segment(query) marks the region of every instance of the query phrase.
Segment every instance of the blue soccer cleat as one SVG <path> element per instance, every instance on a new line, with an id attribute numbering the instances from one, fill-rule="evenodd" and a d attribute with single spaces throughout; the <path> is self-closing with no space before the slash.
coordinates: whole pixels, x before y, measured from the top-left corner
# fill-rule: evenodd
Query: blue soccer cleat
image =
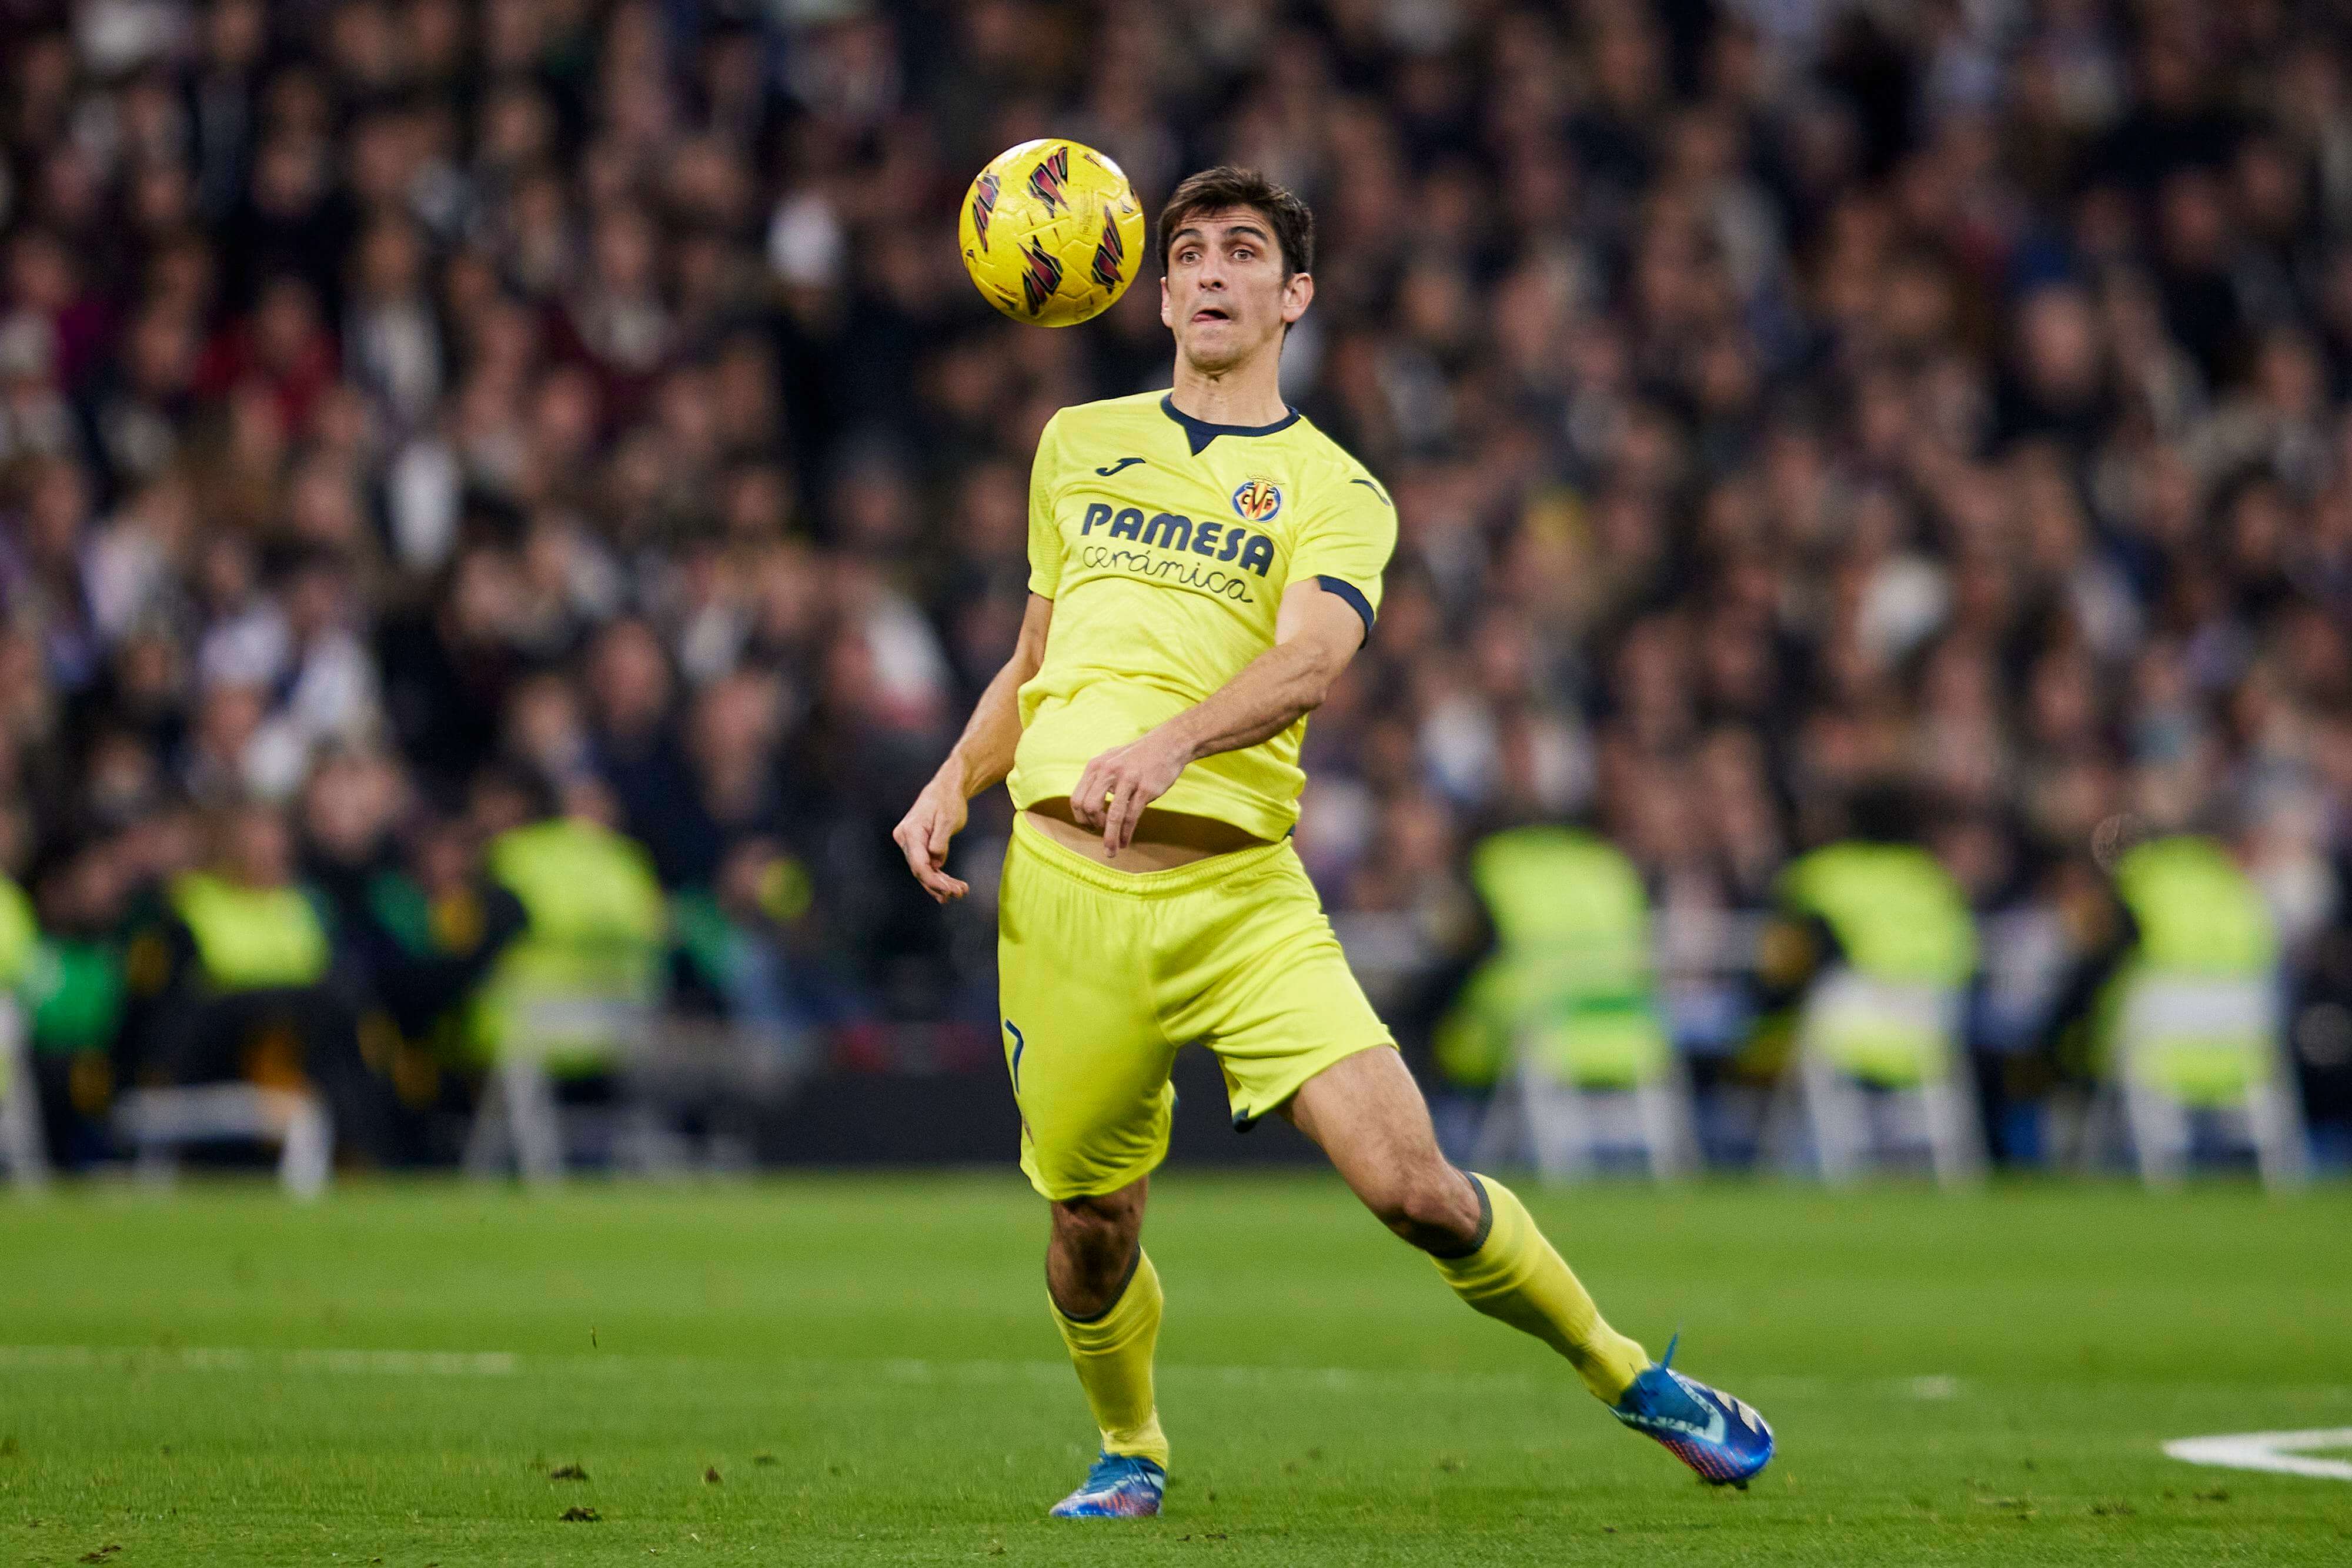
<path id="1" fill-rule="evenodd" d="M 1160 1512 L 1167 1479 L 1165 1470 L 1158 1464 L 1142 1457 L 1101 1453 L 1092 1466 L 1080 1488 L 1052 1507 L 1051 1518 L 1121 1518 L 1155 1516 Z"/>
<path id="2" fill-rule="evenodd" d="M 1770 1461 L 1775 1447 L 1773 1433 L 1759 1415 L 1744 1402 L 1670 1369 L 1678 1334 L 1669 1343 L 1664 1358 L 1640 1374 L 1612 1411 L 1622 1424 L 1654 1438 L 1711 1485 L 1730 1485 L 1741 1489 Z"/>

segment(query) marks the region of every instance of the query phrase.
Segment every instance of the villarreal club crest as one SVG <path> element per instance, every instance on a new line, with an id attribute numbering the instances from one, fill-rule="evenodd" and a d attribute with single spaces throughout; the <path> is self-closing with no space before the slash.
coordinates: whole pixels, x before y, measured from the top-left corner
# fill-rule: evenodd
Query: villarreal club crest
<path id="1" fill-rule="evenodd" d="M 1282 493 L 1271 479 L 1254 476 L 1244 481 L 1234 492 L 1232 498 L 1234 508 L 1237 515 L 1249 521 L 1262 523 L 1271 520 L 1279 510 L 1282 503 Z"/>
<path id="2" fill-rule="evenodd" d="M 1144 218 L 1132 187 L 1118 165 L 1102 153 L 1074 141 L 1046 138 L 1017 144 L 991 161 L 973 182 L 962 204 L 959 227 L 963 261 L 978 289 L 1003 313 L 1017 320 L 1055 327 L 1081 323 L 1104 311 L 1122 295 L 1136 274 L 1143 246 Z"/>

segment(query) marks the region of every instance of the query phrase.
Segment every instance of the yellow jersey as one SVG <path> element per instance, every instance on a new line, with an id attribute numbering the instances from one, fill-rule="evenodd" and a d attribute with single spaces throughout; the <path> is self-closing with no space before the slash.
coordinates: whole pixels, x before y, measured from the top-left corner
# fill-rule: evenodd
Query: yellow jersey
<path id="1" fill-rule="evenodd" d="M 1066 408 L 1047 423 L 1034 461 L 1029 517 L 1030 590 L 1056 601 L 1042 667 L 1018 694 L 1023 730 L 1008 785 L 1016 807 L 1069 794 L 1087 763 L 1205 699 L 1274 644 L 1278 602 L 1288 585 L 1312 579 L 1347 601 L 1371 629 L 1397 531 L 1391 498 L 1356 460 L 1295 411 L 1269 426 L 1209 424 L 1180 413 L 1168 395 L 1156 392 Z M 1155 807 L 1223 821 L 1266 841 L 1281 839 L 1297 822 L 1304 717 L 1263 743 L 1195 760 Z"/>

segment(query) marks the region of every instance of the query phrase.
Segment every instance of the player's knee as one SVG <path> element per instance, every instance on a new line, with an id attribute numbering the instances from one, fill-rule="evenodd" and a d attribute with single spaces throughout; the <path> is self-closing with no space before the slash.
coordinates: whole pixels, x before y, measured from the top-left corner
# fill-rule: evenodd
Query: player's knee
<path id="1" fill-rule="evenodd" d="M 1132 1251 L 1140 1228 L 1141 1204 L 1127 1200 L 1123 1193 L 1056 1201 L 1052 1206 L 1052 1224 L 1056 1245 L 1079 1266 L 1088 1270 L 1119 1267 Z"/>
<path id="2" fill-rule="evenodd" d="M 1052 1239 L 1046 1268 L 1049 1292 L 1061 1312 L 1076 1318 L 1091 1317 L 1108 1308 L 1118 1298 L 1139 1257 L 1142 1210 L 1139 1192 L 1055 1201 L 1052 1206 Z"/>
<path id="3" fill-rule="evenodd" d="M 1475 1197 L 1467 1193 L 1465 1182 L 1449 1166 L 1396 1175 L 1362 1194 L 1372 1213 L 1399 1238 L 1420 1249 L 1440 1252 L 1454 1251 L 1475 1234 L 1478 1221 Z"/>

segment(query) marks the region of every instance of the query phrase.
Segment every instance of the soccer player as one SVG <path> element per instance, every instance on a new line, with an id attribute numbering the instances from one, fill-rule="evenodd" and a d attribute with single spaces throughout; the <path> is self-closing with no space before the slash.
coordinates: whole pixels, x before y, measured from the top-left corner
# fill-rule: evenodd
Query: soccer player
<path id="1" fill-rule="evenodd" d="M 1219 1056 L 1236 1126 L 1279 1113 L 1318 1142 L 1358 1197 L 1475 1309 L 1549 1343 L 1622 1422 L 1658 1439 L 1709 1481 L 1745 1484 L 1771 1457 L 1772 1433 L 1746 1405 L 1671 1370 L 1612 1326 L 1509 1189 L 1444 1159 L 1419 1090 L 1354 979 L 1294 848 L 1304 724 L 1371 631 L 1397 528 L 1388 491 L 1280 397 L 1283 336 L 1312 301 L 1312 214 L 1297 196 L 1253 172 L 1221 166 L 1184 180 L 1160 214 L 1161 318 L 1176 340 L 1173 389 L 1064 409 L 1046 423 L 1033 463 L 1029 600 L 1015 653 L 984 692 L 959 742 L 893 833 L 919 883 L 943 904 L 969 891 L 944 868 L 972 795 L 1007 779 L 1017 815 L 999 890 L 1003 1044 L 1022 1123 L 1021 1166 L 1052 1212 L 1046 1272 L 1051 1308 L 1101 1434 L 1101 1455 L 1056 1517 L 1135 1516 L 1159 1512 L 1170 1458 L 1152 1385 L 1162 1288 L 1140 1241 L 1149 1178 L 1168 1147 L 1174 1050 L 1200 1040 Z"/>

